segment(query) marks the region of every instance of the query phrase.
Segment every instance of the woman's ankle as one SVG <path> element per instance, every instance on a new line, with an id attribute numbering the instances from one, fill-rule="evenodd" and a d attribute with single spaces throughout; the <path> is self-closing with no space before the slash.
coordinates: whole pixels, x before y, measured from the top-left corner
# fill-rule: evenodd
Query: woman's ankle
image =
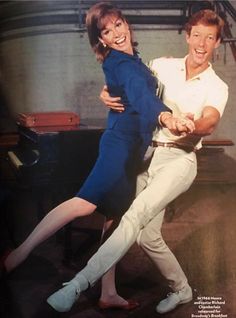
<path id="1" fill-rule="evenodd" d="M 12 252 L 12 249 L 9 249 L 5 251 L 1 257 L 0 263 L 1 271 L 2 272 L 6 273 L 5 274 L 10 272 L 10 267 L 8 265 L 7 261 L 9 257 L 9 256 Z"/>
<path id="2" fill-rule="evenodd" d="M 11 251 L 7 257 L 5 261 L 5 267 L 8 273 L 12 272 L 16 267 L 17 267 L 27 258 L 28 254 L 21 252 L 17 247 L 16 249 Z"/>

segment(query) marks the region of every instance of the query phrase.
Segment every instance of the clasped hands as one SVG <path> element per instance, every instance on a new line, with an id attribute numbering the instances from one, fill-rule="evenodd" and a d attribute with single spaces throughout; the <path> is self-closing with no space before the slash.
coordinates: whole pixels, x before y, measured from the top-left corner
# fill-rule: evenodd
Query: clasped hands
<path id="1" fill-rule="evenodd" d="M 182 113 L 178 116 L 174 116 L 169 112 L 162 112 L 159 117 L 159 121 L 162 126 L 166 128 L 173 134 L 177 136 L 183 136 L 183 137 L 189 134 L 193 133 L 193 132 L 195 128 L 194 119 L 194 115 L 191 113 Z"/>
<path id="2" fill-rule="evenodd" d="M 193 133 L 194 129 L 195 129 L 194 120 L 194 115 L 191 113 L 183 113 L 178 116 L 173 116 L 171 113 L 167 112 L 162 112 L 159 117 L 159 121 L 162 126 L 166 128 L 173 134 L 177 136 L 183 136 L 183 137 L 189 134 Z M 109 108 L 115 111 L 119 112 L 123 112 L 124 110 L 124 106 L 120 101 L 120 97 L 112 97 L 110 96 L 106 85 L 105 85 L 102 90 L 99 97 L 102 102 Z"/>

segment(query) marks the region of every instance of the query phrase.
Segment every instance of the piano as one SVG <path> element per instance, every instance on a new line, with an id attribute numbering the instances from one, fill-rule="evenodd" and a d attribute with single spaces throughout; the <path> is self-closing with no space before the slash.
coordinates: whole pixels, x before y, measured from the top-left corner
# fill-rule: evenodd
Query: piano
<path id="1" fill-rule="evenodd" d="M 8 149 L 5 156 L 7 160 L 1 160 L 1 166 L 2 184 L 14 191 L 19 189 L 30 192 L 30 196 L 34 198 L 37 202 L 38 209 L 37 213 L 38 219 L 41 219 L 49 209 L 44 202 L 51 201 L 54 206 L 71 197 L 77 192 L 90 172 L 95 162 L 98 155 L 99 141 L 104 129 L 104 125 L 93 125 L 82 124 L 75 126 L 28 127 L 18 126 L 18 143 Z"/>
<path id="2" fill-rule="evenodd" d="M 77 125 L 79 126 L 63 126 L 37 127 L 29 128 L 21 126 L 18 127 L 19 138 L 18 145 L 12 150 L 8 151 L 9 162 L 15 173 L 16 179 L 20 184 L 31 187 L 34 186 L 53 185 L 62 183 L 65 185 L 69 183 L 73 183 L 77 185 L 81 185 L 89 173 L 94 164 L 98 154 L 98 148 L 100 137 L 104 130 L 102 126 Z"/>

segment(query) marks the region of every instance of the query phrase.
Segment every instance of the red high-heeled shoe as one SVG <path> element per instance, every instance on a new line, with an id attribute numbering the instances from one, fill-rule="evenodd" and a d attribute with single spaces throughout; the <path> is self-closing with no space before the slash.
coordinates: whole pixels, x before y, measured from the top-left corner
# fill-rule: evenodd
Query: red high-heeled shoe
<path id="1" fill-rule="evenodd" d="M 121 305 L 123 304 L 117 305 L 119 304 L 113 304 L 104 302 L 100 300 L 99 299 L 98 306 L 99 308 L 104 310 L 105 309 L 119 309 L 128 310 L 132 310 L 141 305 L 136 301 L 132 299 L 128 299 L 127 302 L 127 304 Z"/>

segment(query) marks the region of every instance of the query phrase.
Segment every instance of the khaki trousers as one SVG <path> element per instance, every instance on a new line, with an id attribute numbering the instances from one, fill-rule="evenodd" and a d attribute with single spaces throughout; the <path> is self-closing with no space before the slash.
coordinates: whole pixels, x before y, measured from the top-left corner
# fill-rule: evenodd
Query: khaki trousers
<path id="1" fill-rule="evenodd" d="M 163 220 L 164 212 L 165 207 L 173 200 L 188 189 L 192 183 L 196 175 L 197 169 L 196 156 L 194 152 L 188 153 L 180 149 L 173 148 L 157 147 L 155 151 L 147 173 L 141 176 L 139 182 L 139 191 L 141 191 L 133 202 L 129 209 L 123 216 L 119 225 L 108 239 L 98 250 L 88 262 L 84 269 L 80 273 L 84 275 L 92 286 L 105 272 L 106 272 L 116 263 L 120 260 L 136 240 L 137 240 L 152 259 L 161 272 L 167 279 L 171 287 L 175 290 L 179 290 L 185 285 L 187 280 L 178 262 L 163 240 L 160 231 Z"/>

